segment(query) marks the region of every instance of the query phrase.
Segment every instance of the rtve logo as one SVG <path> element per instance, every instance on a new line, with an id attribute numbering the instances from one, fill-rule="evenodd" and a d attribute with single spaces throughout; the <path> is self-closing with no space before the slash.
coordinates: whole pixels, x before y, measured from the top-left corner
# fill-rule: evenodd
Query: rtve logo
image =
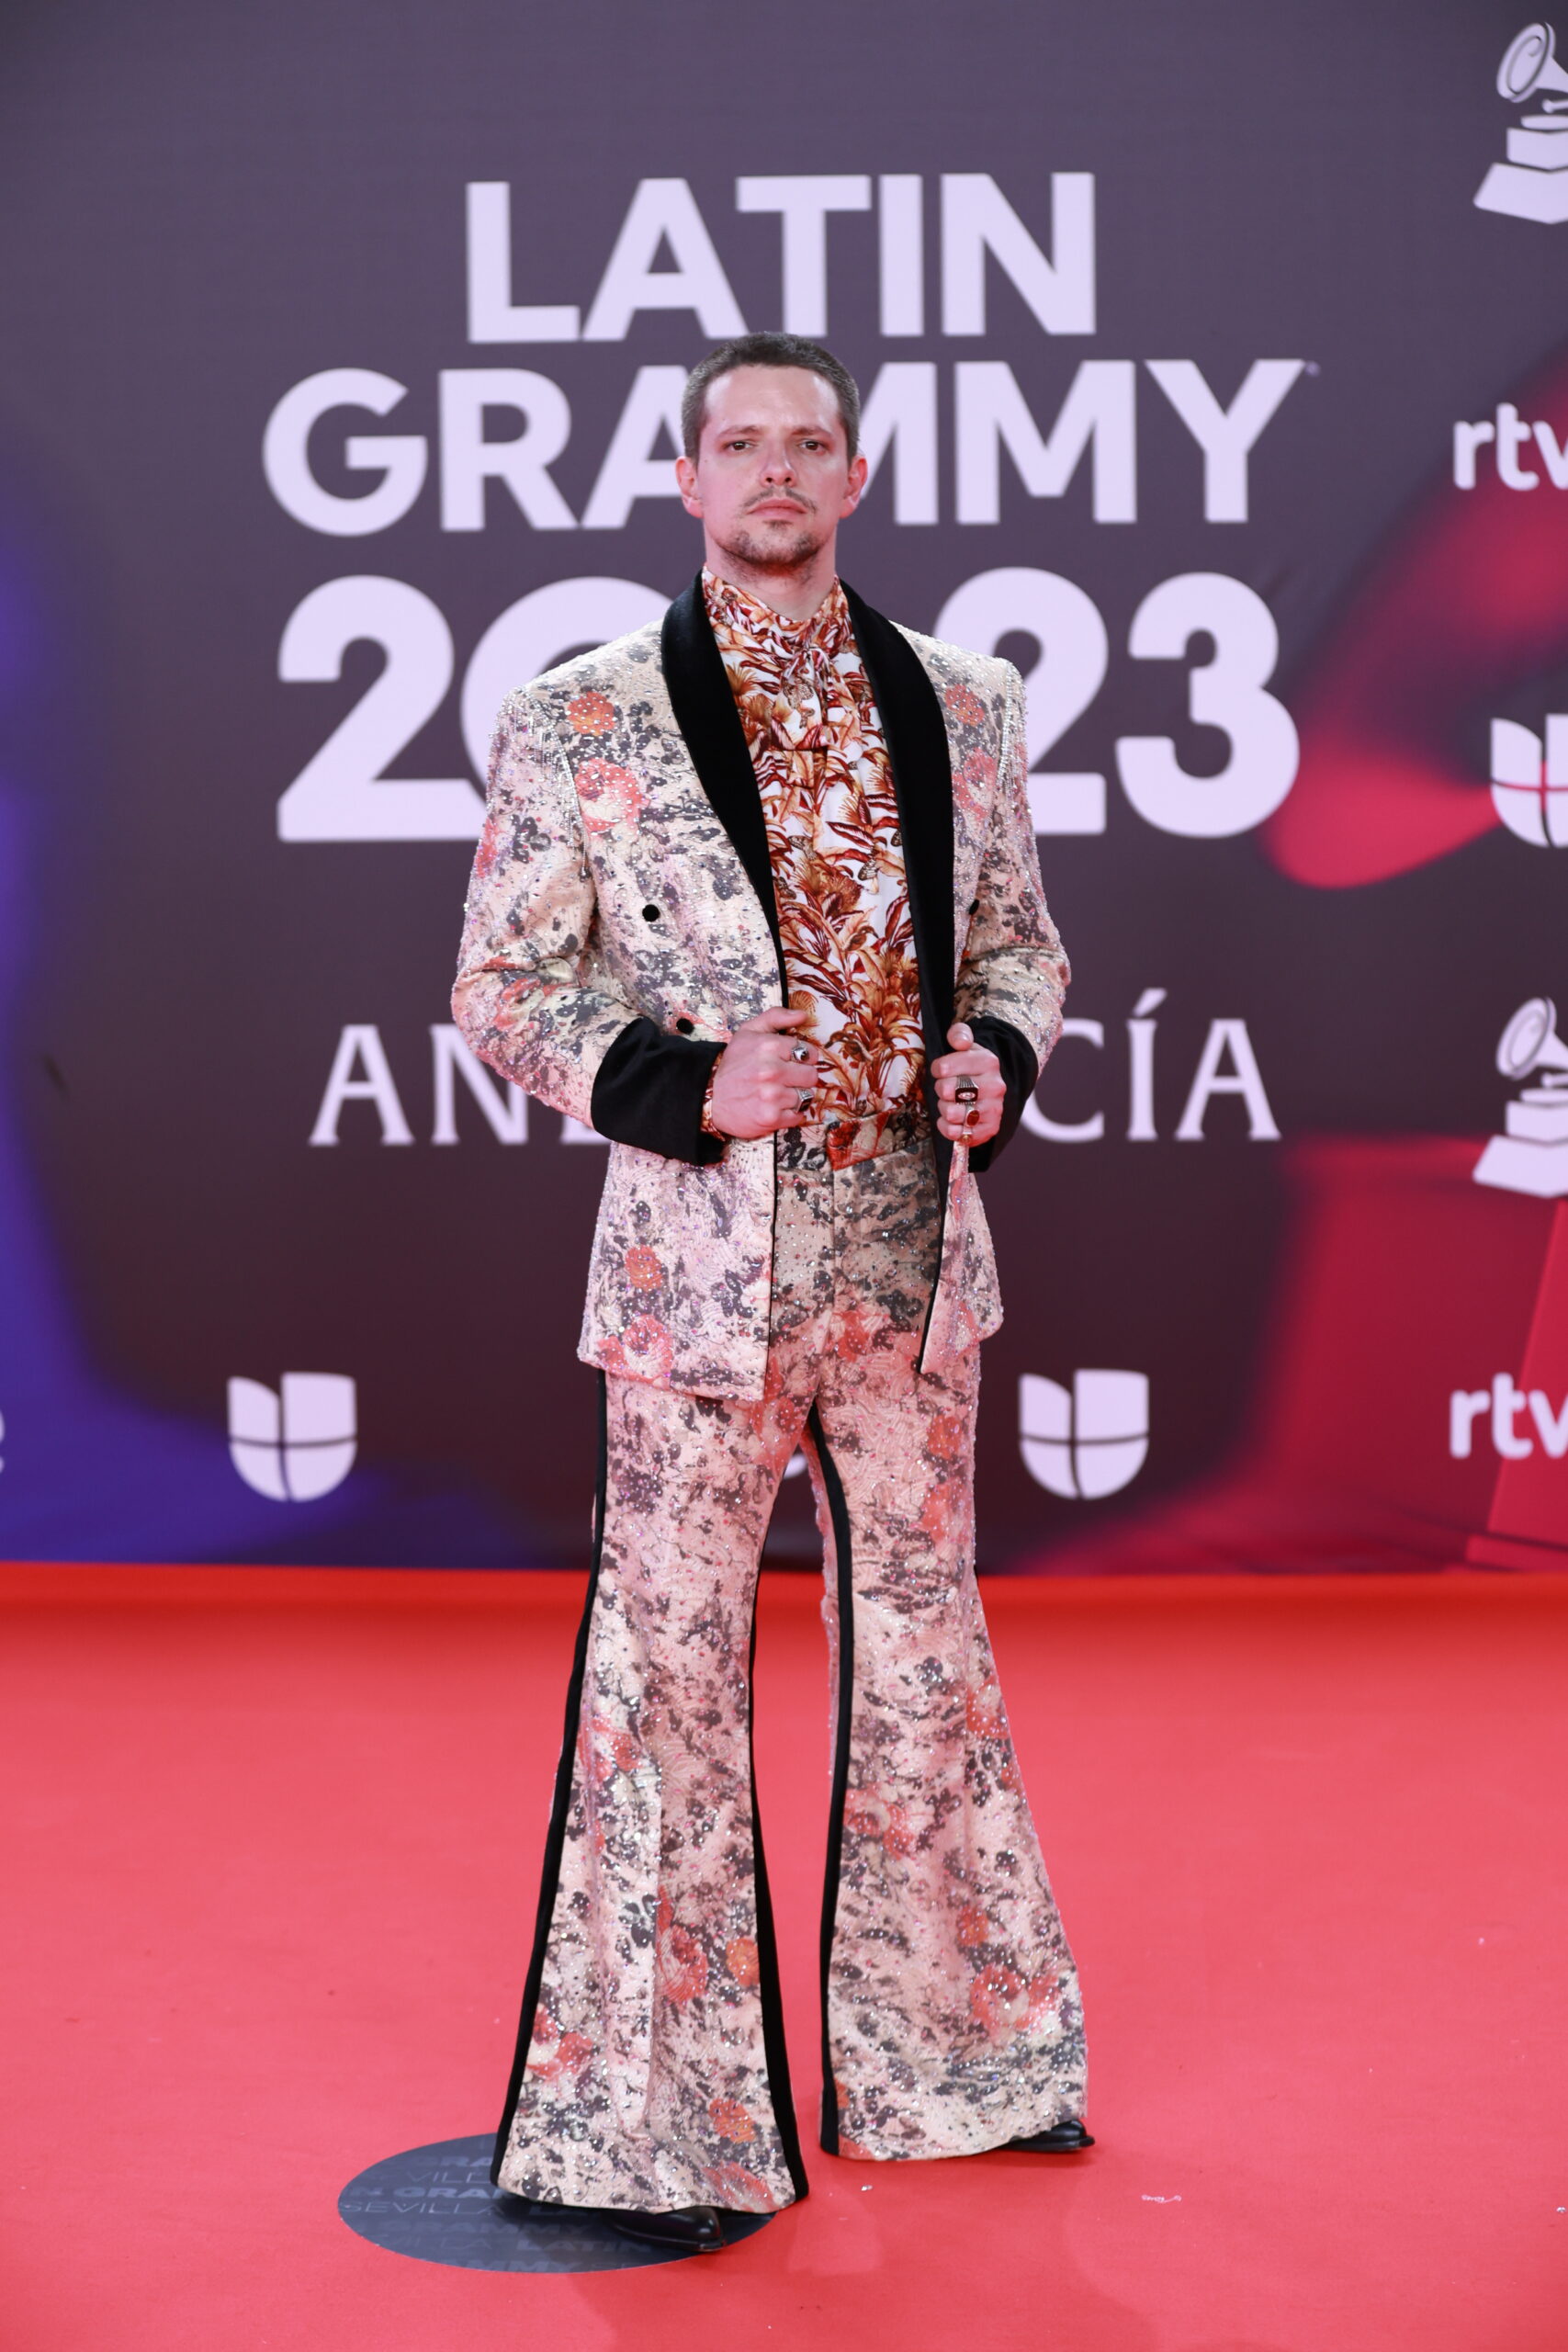
<path id="1" fill-rule="evenodd" d="M 1525 458 L 1525 452 L 1538 453 L 1547 479 L 1554 489 L 1568 490 L 1568 439 L 1560 445 L 1550 423 L 1543 420 L 1523 422 L 1515 404 L 1504 401 L 1496 406 L 1494 420 L 1457 421 L 1453 427 L 1452 477 L 1456 489 L 1475 490 L 1480 449 L 1491 444 L 1497 478 L 1506 489 L 1527 492 L 1540 485 L 1541 476 Z"/>
<path id="2" fill-rule="evenodd" d="M 228 1385 L 230 1452 L 236 1469 L 251 1488 L 274 1500 L 300 1502 L 322 1497 L 341 1484 L 354 1464 L 356 1447 L 356 1383 L 349 1376 L 314 1373 L 288 1373 L 283 1375 L 278 1393 L 247 1377 L 231 1377 Z"/>
<path id="3" fill-rule="evenodd" d="M 1075 1374 L 1071 1392 L 1047 1377 L 1024 1374 L 1020 1381 L 1020 1444 L 1023 1462 L 1037 1484 L 1066 1498 L 1096 1499 L 1111 1495 L 1130 1484 L 1146 1460 L 1149 1428 L 1149 1386 L 1146 1375 L 1128 1370 L 1080 1370 Z"/>
<path id="4" fill-rule="evenodd" d="M 1505 1460 L 1524 1460 L 1535 1452 L 1535 1440 L 1519 1429 L 1520 1415 L 1528 1406 L 1529 1418 L 1547 1456 L 1555 1461 L 1568 1456 L 1568 1396 L 1555 1414 L 1545 1393 L 1536 1388 L 1523 1393 L 1507 1373 L 1496 1374 L 1489 1389 L 1452 1392 L 1449 1401 L 1449 1452 L 1455 1460 L 1472 1457 L 1476 1422 L 1484 1420 L 1495 1452 Z"/>

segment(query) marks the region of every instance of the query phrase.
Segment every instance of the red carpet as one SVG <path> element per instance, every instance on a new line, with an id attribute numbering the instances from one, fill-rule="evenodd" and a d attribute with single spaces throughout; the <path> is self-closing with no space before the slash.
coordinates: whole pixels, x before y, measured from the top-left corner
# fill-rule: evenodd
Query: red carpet
<path id="1" fill-rule="evenodd" d="M 1087 1991 L 1094 2153 L 887 2168 L 811 2157 L 813 2198 L 719 2258 L 629 2273 L 530 2278 L 444 2269 L 377 2250 L 336 2218 L 339 2188 L 379 2156 L 493 2126 L 509 2058 L 580 1579 L 562 1577 L 62 1568 L 3 1573 L 6 1794 L 7 2352 L 488 2352 L 558 2345 L 573 2352 L 787 2352 L 828 2343 L 931 2352 L 1560 2352 L 1568 2340 L 1563 1700 L 1568 1578 L 1493 1576 L 1022 1581 L 987 1588 L 1019 1747 Z M 797 2093 L 814 2118 L 814 1946 L 827 1737 L 821 1644 L 810 1579 L 766 1580 L 759 1675 L 763 1812 L 781 1918 Z"/>

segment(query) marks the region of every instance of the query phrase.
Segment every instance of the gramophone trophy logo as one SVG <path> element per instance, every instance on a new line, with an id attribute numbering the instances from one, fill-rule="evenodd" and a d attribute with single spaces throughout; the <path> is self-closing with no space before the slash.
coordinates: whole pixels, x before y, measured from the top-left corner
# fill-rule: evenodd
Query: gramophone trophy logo
<path id="1" fill-rule="evenodd" d="M 1506 1109 L 1506 1132 L 1489 1140 L 1472 1174 L 1477 1182 L 1547 1199 L 1568 1196 L 1568 1045 L 1557 1036 L 1555 1007 L 1550 999 L 1541 996 L 1525 1002 L 1507 1023 L 1495 1054 L 1498 1071 L 1516 1084 L 1538 1071 L 1545 1072 L 1543 1083 L 1525 1089 Z"/>
<path id="2" fill-rule="evenodd" d="M 1542 21 L 1528 25 L 1510 44 L 1497 71 L 1497 94 L 1516 106 L 1548 91 L 1560 94 L 1540 97 L 1540 110 L 1527 114 L 1506 132 L 1506 162 L 1492 164 L 1473 201 L 1480 209 L 1549 224 L 1568 221 L 1568 72 L 1556 62 L 1554 29 Z"/>

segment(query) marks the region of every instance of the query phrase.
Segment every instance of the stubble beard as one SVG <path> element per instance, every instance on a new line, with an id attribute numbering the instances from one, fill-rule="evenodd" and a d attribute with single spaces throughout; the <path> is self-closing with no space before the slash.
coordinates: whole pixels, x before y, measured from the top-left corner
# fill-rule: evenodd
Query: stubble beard
<path id="1" fill-rule="evenodd" d="M 732 560 L 760 575 L 795 577 L 808 571 L 827 542 L 827 536 L 804 526 L 786 539 L 757 536 L 741 523 L 734 526 L 727 539 L 718 543 L 723 553 Z"/>

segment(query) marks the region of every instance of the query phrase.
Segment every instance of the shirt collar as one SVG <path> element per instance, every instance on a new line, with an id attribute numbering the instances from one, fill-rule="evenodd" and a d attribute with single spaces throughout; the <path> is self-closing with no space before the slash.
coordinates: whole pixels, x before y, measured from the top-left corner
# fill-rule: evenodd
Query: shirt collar
<path id="1" fill-rule="evenodd" d="M 720 579 L 705 566 L 701 581 L 709 616 L 744 643 L 787 667 L 794 667 L 809 650 L 817 650 L 831 660 L 853 642 L 846 598 L 837 577 L 815 611 L 803 621 L 793 621 L 730 582 Z"/>

